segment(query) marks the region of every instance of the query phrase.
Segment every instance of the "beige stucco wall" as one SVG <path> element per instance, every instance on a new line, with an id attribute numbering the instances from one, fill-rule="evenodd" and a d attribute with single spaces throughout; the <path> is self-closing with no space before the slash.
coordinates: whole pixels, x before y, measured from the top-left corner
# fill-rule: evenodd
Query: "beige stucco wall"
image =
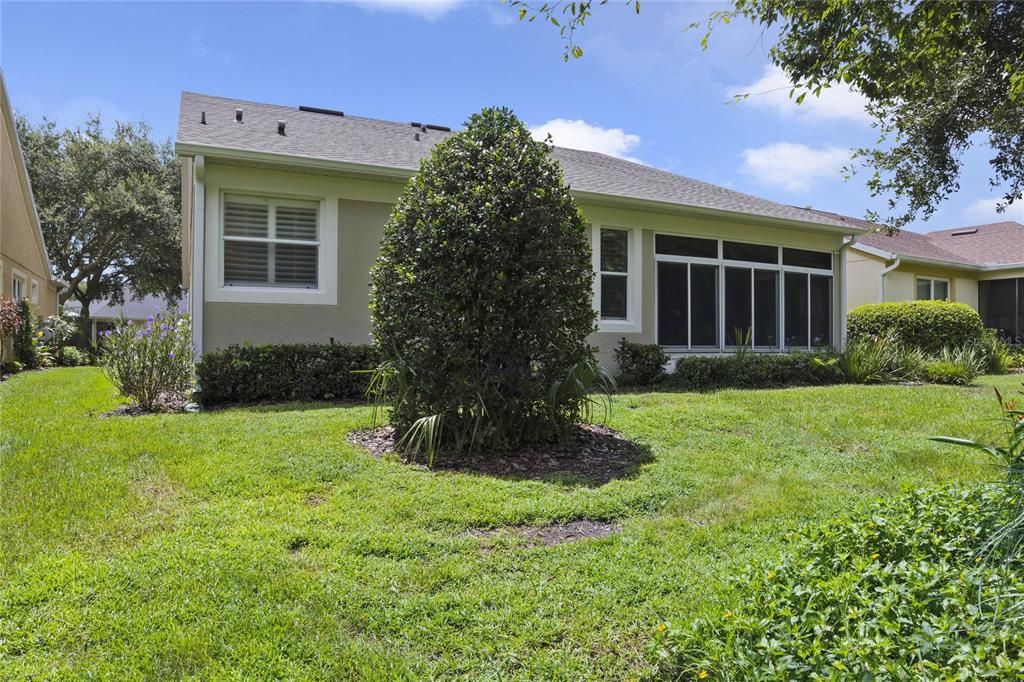
<path id="1" fill-rule="evenodd" d="M 37 233 L 30 193 L 24 182 L 23 173 L 14 147 L 16 134 L 8 115 L 6 106 L 0 106 L 0 172 L 0 268 L 2 272 L 0 279 L 0 293 L 11 297 L 15 271 L 25 276 L 26 283 L 25 296 L 30 297 L 32 282 L 38 285 L 38 313 L 43 316 L 57 314 L 57 287 L 49 275 L 47 263 Z"/>
<path id="2" fill-rule="evenodd" d="M 205 172 L 205 293 L 203 311 L 203 351 L 243 342 L 328 342 L 364 343 L 370 341 L 369 272 L 377 254 L 383 226 L 402 187 L 402 183 L 254 168 L 206 162 Z M 326 301 L 314 305 L 282 302 L 210 300 L 228 295 L 218 289 L 215 251 L 219 237 L 220 196 L 230 192 L 253 191 L 322 200 L 322 240 L 335 238 L 337 281 L 333 300 L 329 290 L 316 295 Z M 833 310 L 840 311 L 839 250 L 843 239 L 839 234 L 774 227 L 743 222 L 582 204 L 581 209 L 594 232 L 602 226 L 631 229 L 637 236 L 639 275 L 639 313 L 633 331 L 607 330 L 596 333 L 591 342 L 599 348 L 602 361 L 611 364 L 613 349 L 621 337 L 643 342 L 655 342 L 655 290 L 654 233 L 660 232 L 719 238 L 833 252 L 835 267 Z M 837 313 L 832 337 L 839 340 L 841 315 Z M 183 236 L 189 236 L 189 229 L 183 227 Z"/>
<path id="3" fill-rule="evenodd" d="M 950 300 L 967 304 L 978 309 L 978 280 L 1011 276 L 1004 273 L 984 273 L 917 263 L 903 262 L 896 269 L 886 273 L 884 286 L 885 302 L 911 301 L 916 299 L 917 277 L 946 279 L 950 284 Z M 847 311 L 863 304 L 879 302 L 879 275 L 891 262 L 879 257 L 859 251 L 853 248 L 848 261 Z"/>

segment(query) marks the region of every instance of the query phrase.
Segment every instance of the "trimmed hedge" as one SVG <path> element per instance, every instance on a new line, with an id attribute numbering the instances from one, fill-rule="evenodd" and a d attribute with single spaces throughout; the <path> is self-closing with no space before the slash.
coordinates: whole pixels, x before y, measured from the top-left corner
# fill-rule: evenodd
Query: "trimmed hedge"
<path id="1" fill-rule="evenodd" d="M 792 352 L 781 354 L 749 354 L 743 357 L 732 355 L 682 357 L 677 361 L 674 372 L 666 378 L 666 384 L 673 388 L 688 390 L 711 390 L 721 388 L 777 388 L 797 386 L 830 385 L 844 382 L 845 378 L 833 355 Z"/>
<path id="2" fill-rule="evenodd" d="M 614 351 L 614 356 L 617 366 L 616 383 L 622 387 L 647 387 L 657 385 L 665 378 L 666 372 L 665 368 L 670 359 L 667 353 L 657 344 L 646 344 L 630 342 L 623 337 Z"/>
<path id="3" fill-rule="evenodd" d="M 325 344 L 272 344 L 268 345 L 234 345 L 222 350 L 205 353 L 197 365 L 198 391 L 195 399 L 205 407 L 229 403 L 246 404 L 267 402 L 359 399 L 363 397 L 370 377 L 369 373 L 357 373 L 356 370 L 371 370 L 379 360 L 376 348 L 370 345 Z"/>
<path id="4" fill-rule="evenodd" d="M 927 352 L 936 352 L 945 347 L 959 347 L 979 343 L 983 338 L 984 326 L 978 312 L 966 304 L 944 301 L 911 301 L 860 305 L 848 314 L 848 340 L 853 341 L 874 336 L 887 336 L 907 346 L 919 348 Z"/>

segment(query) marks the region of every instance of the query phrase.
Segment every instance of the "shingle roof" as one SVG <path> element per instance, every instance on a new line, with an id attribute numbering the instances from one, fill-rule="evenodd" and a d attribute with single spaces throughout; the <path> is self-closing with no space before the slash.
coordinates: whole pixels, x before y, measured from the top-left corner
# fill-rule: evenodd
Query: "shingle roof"
<path id="1" fill-rule="evenodd" d="M 982 267 L 1024 263 L 1024 224 L 1012 221 L 942 230 L 924 234 L 906 231 L 902 231 L 892 236 L 882 233 L 872 233 L 860 236 L 858 242 L 903 256 L 948 262 L 954 264 Z"/>
<path id="2" fill-rule="evenodd" d="M 346 115 L 339 116 L 303 111 L 298 108 L 258 103 L 184 92 L 181 99 L 178 144 L 208 146 L 366 165 L 415 172 L 432 146 L 452 133 L 438 130 L 415 128 L 407 124 Z M 860 231 L 858 227 L 825 214 L 777 203 L 643 165 L 598 153 L 556 147 L 552 155 L 562 164 L 566 181 L 576 191 L 744 214 Z M 278 134 L 278 120 L 286 121 L 285 135 Z M 235 109 L 243 109 L 242 123 L 235 121 Z M 200 123 L 204 112 L 206 124 Z"/>

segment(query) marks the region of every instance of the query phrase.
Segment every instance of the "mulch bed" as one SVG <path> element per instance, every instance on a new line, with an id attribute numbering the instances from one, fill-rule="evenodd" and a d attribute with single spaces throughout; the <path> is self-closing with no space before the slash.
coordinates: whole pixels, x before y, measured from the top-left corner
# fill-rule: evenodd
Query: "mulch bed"
<path id="1" fill-rule="evenodd" d="M 465 454 L 440 451 L 434 459 L 433 469 L 454 470 L 509 478 L 548 479 L 561 475 L 599 485 L 633 474 L 642 464 L 652 461 L 649 450 L 627 440 L 611 429 L 603 426 L 586 424 L 578 426 L 572 442 L 533 445 L 515 451 Z M 425 456 L 396 452 L 394 430 L 390 425 L 376 428 L 354 431 L 348 436 L 351 442 L 366 449 L 376 457 L 395 456 L 404 463 L 418 465 L 425 463 Z"/>

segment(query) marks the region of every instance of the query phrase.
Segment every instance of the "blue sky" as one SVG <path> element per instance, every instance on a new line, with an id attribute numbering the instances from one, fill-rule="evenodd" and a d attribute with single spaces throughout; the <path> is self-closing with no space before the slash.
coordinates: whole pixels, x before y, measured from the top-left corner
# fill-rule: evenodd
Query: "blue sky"
<path id="1" fill-rule="evenodd" d="M 860 216 L 870 207 L 882 208 L 864 189 L 865 172 L 844 183 L 840 170 L 851 147 L 872 143 L 876 136 L 855 93 L 837 90 L 799 106 L 789 100 L 782 79 L 769 67 L 766 39 L 749 25 L 734 24 L 716 31 L 706 52 L 699 48 L 700 33 L 682 30 L 719 7 L 709 3 L 644 2 L 639 16 L 619 5 L 600 8 L 579 37 L 585 57 L 564 64 L 560 35 L 551 25 L 518 23 L 514 10 L 497 2 L 446 0 L 375 0 L 323 3 L 20 3 L 0 1 L 0 60 L 15 107 L 31 119 L 52 118 L 62 125 L 77 124 L 88 110 L 113 118 L 147 121 L 159 137 L 174 137 L 181 90 L 283 104 L 323 106 L 365 116 L 403 121 L 416 120 L 459 126 L 469 113 L 488 105 L 509 105 L 535 130 L 552 133 L 557 144 L 611 153 L 778 201 Z M 993 211 L 997 195 L 988 188 L 986 158 L 980 149 L 970 154 L 960 193 L 945 203 L 923 230 L 1004 219 L 1024 220 L 1024 205 L 1019 204 L 1001 217 Z M 736 92 L 756 93 L 742 104 L 727 103 Z"/>

